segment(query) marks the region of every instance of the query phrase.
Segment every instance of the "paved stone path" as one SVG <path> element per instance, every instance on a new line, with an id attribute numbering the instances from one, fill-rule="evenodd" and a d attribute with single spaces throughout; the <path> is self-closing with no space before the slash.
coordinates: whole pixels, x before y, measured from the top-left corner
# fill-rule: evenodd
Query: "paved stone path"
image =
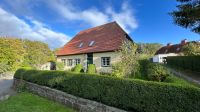
<path id="1" fill-rule="evenodd" d="M 170 68 L 168 68 L 171 72 L 178 76 L 183 78 L 191 82 L 193 82 L 199 85 L 200 85 L 200 74 L 196 73 L 185 72 L 183 71 L 177 70 Z"/>
<path id="2" fill-rule="evenodd" d="M 7 99 L 10 95 L 14 95 L 15 93 L 16 92 L 12 89 L 13 81 L 13 75 L 8 75 L 10 76 L 0 77 L 0 100 L 2 100 Z"/>

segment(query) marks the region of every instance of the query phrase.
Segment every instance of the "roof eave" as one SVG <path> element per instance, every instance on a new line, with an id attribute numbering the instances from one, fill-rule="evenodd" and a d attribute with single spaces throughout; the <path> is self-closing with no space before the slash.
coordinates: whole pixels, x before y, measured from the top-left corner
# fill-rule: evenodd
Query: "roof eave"
<path id="1" fill-rule="evenodd" d="M 101 51 L 89 52 L 81 53 L 67 54 L 56 55 L 57 57 L 61 56 L 65 56 L 76 55 L 86 54 L 91 53 L 97 53 L 110 52 L 115 52 L 120 49 L 115 49 L 117 50 L 111 50 L 105 51 Z"/>

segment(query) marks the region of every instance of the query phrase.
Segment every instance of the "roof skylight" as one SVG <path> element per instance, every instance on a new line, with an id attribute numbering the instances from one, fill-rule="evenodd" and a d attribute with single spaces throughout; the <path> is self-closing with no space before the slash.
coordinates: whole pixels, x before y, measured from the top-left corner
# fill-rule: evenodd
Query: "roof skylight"
<path id="1" fill-rule="evenodd" d="M 93 46 L 93 45 L 95 41 L 90 41 L 89 46 Z"/>
<path id="2" fill-rule="evenodd" d="M 79 49 L 80 48 L 83 46 L 83 42 L 82 41 L 79 45 Z"/>

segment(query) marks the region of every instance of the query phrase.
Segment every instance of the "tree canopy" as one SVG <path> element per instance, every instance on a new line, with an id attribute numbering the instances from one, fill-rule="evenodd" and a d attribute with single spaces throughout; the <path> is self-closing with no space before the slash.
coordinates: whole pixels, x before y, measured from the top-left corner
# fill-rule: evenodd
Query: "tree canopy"
<path id="1" fill-rule="evenodd" d="M 25 56 L 24 57 L 25 59 L 23 63 L 24 66 L 30 66 L 36 68 L 40 66 L 40 65 L 45 63 L 49 61 L 53 61 L 54 60 L 54 56 L 52 51 L 49 48 L 47 44 L 37 41 L 34 41 L 24 40 L 24 45 L 26 52 Z"/>
<path id="2" fill-rule="evenodd" d="M 130 41 L 124 41 L 122 45 L 120 50 L 116 52 L 119 52 L 121 56 L 121 61 L 113 65 L 112 64 L 113 69 L 113 73 L 111 73 L 117 77 L 131 77 L 131 75 L 134 75 L 137 71 L 139 66 L 138 64 L 138 60 L 139 56 L 137 52 L 137 45 L 134 43 Z"/>
<path id="3" fill-rule="evenodd" d="M 140 64 L 139 61 L 144 59 L 148 59 L 152 57 L 158 49 L 162 47 L 162 45 L 157 43 L 134 43 L 130 41 L 124 41 L 122 45 L 120 50 L 116 52 L 119 52 L 121 56 L 121 61 L 113 65 L 112 66 L 113 69 L 112 74 L 113 75 L 117 77 L 135 77 L 135 76 L 139 71 Z"/>
<path id="4" fill-rule="evenodd" d="M 191 56 L 200 55 L 200 44 L 198 43 L 188 43 L 188 44 L 184 46 L 182 50 L 183 54 L 187 56 Z"/>
<path id="5" fill-rule="evenodd" d="M 21 67 L 25 66 L 37 68 L 38 67 L 42 64 L 46 63 L 46 62 L 54 60 L 54 56 L 52 52 L 49 48 L 47 44 L 37 41 L 24 40 L 20 39 L 12 38 L 2 38 L 1 36 L 0 41 L 0 65 L 5 66 L 1 68 L 0 68 L 2 72 L 9 71 L 13 71 L 20 67 Z"/>
<path id="6" fill-rule="evenodd" d="M 200 0 L 176 0 L 181 4 L 177 5 L 178 10 L 174 11 L 171 13 L 170 13 L 174 19 L 174 21 L 176 24 L 185 28 L 190 28 L 192 31 L 197 33 L 200 34 Z"/>
<path id="7" fill-rule="evenodd" d="M 141 58 L 149 58 L 155 55 L 156 51 L 160 49 L 162 46 L 161 44 L 157 43 L 137 43 L 137 47 L 138 45 L 137 50 L 137 51 L 140 55 Z"/>
<path id="8" fill-rule="evenodd" d="M 0 61 L 1 65 L 7 66 L 7 68 L 10 72 L 10 70 L 14 70 L 19 66 L 20 66 L 24 59 L 25 51 L 24 47 L 23 49 L 23 44 L 20 39 L 6 38 L 0 38 Z"/>

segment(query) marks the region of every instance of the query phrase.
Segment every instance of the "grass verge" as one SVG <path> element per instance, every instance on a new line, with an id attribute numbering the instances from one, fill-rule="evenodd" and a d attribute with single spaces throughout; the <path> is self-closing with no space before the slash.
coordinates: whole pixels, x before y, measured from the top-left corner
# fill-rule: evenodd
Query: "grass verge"
<path id="1" fill-rule="evenodd" d="M 24 93 L 20 93 L 15 96 L 10 97 L 9 99 L 4 101 L 0 101 L 0 112 L 76 112 L 72 109 L 68 108 L 65 106 L 46 99 L 33 94 L 28 92 L 22 92 Z"/>

